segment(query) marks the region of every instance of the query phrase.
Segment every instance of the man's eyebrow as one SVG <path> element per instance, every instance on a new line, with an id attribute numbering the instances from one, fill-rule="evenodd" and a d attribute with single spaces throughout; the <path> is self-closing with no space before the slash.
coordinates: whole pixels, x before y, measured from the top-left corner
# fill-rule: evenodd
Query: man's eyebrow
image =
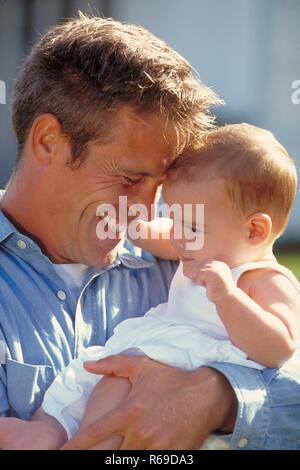
<path id="1" fill-rule="evenodd" d="M 168 165 L 167 171 L 174 169 L 178 163 L 178 158 L 179 160 L 180 156 L 178 157 L 173 159 L 169 166 Z"/>
<path id="2" fill-rule="evenodd" d="M 124 170 L 124 171 L 129 174 L 135 175 L 148 176 L 153 176 L 153 174 L 148 172 L 135 170 L 127 169 Z"/>
<path id="3" fill-rule="evenodd" d="M 142 171 L 126 168 L 124 168 L 124 172 L 127 174 L 139 176 L 146 176 L 153 177 L 157 177 L 159 176 L 155 174 L 150 171 L 140 170 Z M 162 180 L 164 177 L 165 176 L 161 176 Z"/>

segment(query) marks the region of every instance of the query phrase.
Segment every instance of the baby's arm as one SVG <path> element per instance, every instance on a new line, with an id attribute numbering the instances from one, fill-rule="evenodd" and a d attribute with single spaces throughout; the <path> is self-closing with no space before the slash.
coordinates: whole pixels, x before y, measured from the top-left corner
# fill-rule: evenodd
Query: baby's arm
<path id="1" fill-rule="evenodd" d="M 257 270 L 243 274 L 237 288 L 234 284 L 229 267 L 224 263 L 212 260 L 196 268 L 191 266 L 184 267 L 184 273 L 195 282 L 206 287 L 208 297 L 215 303 L 219 315 L 233 344 L 246 352 L 249 358 L 267 367 L 280 367 L 293 353 L 295 349 L 295 341 L 299 336 L 300 295 L 289 279 L 282 274 L 271 270 Z"/>
<path id="2" fill-rule="evenodd" d="M 172 220 L 168 218 L 156 218 L 148 223 L 140 219 L 136 230 L 141 236 L 140 238 L 132 237 L 130 231 L 128 233 L 128 238 L 137 246 L 147 251 L 160 258 L 170 260 L 178 260 L 178 256 L 170 240 L 170 234 L 172 227 Z"/>
<path id="3" fill-rule="evenodd" d="M 15 418 L 0 418 L 0 450 L 51 450 L 58 449 L 66 442 L 67 438 L 66 432 L 56 419 L 48 415 L 40 409 L 34 414 L 32 421 L 26 421 Z"/>
<path id="4" fill-rule="evenodd" d="M 80 425 L 79 431 L 98 421 L 101 417 L 109 416 L 110 412 L 118 407 L 125 400 L 131 389 L 131 384 L 128 379 L 114 376 L 105 376 L 95 387 L 88 401 L 84 415 Z M 91 450 L 113 450 L 120 449 L 123 439 L 121 435 L 120 436 L 116 435 L 100 443 Z"/>

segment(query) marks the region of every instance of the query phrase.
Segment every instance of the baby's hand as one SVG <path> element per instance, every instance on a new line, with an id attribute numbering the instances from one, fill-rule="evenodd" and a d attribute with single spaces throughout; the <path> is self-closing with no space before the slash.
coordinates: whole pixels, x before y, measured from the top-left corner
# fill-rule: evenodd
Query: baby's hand
<path id="1" fill-rule="evenodd" d="M 54 428 L 53 425 L 47 422 L 37 421 L 26 421 L 15 418 L 0 418 L 0 450 L 44 450 L 57 449 L 65 442 L 66 438 L 62 441 L 61 436 L 58 429 Z"/>
<path id="2" fill-rule="evenodd" d="M 233 281 L 231 272 L 229 266 L 223 262 L 215 260 L 207 260 L 207 261 L 199 263 L 195 261 L 189 261 L 183 262 L 183 273 L 195 283 L 201 286 L 206 287 L 209 300 L 217 304 L 219 300 L 225 296 L 223 295 L 228 295 L 235 291 L 237 288 Z"/>

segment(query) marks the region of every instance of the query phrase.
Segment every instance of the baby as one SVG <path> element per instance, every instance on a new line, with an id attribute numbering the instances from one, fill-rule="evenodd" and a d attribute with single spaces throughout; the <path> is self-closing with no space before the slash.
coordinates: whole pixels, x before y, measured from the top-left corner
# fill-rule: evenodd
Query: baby
<path id="1" fill-rule="evenodd" d="M 58 448 L 78 431 L 99 419 L 125 399 L 131 390 L 130 380 L 113 377 L 102 377 L 86 372 L 82 361 L 99 359 L 116 354 L 146 355 L 151 359 L 179 368 L 191 370 L 216 361 L 228 362 L 257 369 L 285 367 L 288 362 L 297 360 L 297 348 L 300 330 L 300 292 L 299 283 L 290 271 L 277 263 L 273 250 L 274 242 L 284 231 L 296 192 L 297 180 L 295 166 L 285 150 L 268 131 L 244 124 L 224 126 L 206 135 L 197 151 L 178 158 L 170 170 L 163 188 L 164 201 L 170 206 L 177 202 L 181 207 L 185 204 L 204 204 L 204 225 L 199 223 L 194 212 L 180 221 L 176 219 L 170 235 L 172 241 L 152 239 L 155 231 L 162 231 L 155 221 L 141 224 L 149 230 L 149 239 L 136 241 L 137 245 L 161 257 L 181 260 L 170 288 L 168 302 L 151 309 L 144 317 L 128 319 L 119 324 L 106 345 L 87 349 L 82 357 L 73 361 L 54 381 L 46 393 L 42 407 L 30 423 L 6 418 L 9 431 L 1 448 Z M 122 437 L 116 436 L 96 446 L 97 449 L 118 449 L 122 443 Z M 190 236 L 197 236 L 203 230 L 204 247 L 194 250 Z M 181 239 L 176 238 L 176 224 L 181 225 L 183 235 Z"/>

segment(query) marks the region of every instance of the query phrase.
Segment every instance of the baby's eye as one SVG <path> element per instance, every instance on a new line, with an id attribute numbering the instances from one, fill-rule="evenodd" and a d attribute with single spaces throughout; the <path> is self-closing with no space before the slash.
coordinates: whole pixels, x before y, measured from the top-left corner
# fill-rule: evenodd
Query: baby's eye
<path id="1" fill-rule="evenodd" d="M 195 233 L 198 231 L 196 227 L 192 226 L 188 226 L 190 225 L 186 226 L 186 230 L 187 229 L 192 232 Z"/>
<path id="2" fill-rule="evenodd" d="M 203 231 L 199 229 L 195 226 L 187 226 L 185 227 L 187 231 L 194 234 L 199 233 L 200 233 Z"/>

